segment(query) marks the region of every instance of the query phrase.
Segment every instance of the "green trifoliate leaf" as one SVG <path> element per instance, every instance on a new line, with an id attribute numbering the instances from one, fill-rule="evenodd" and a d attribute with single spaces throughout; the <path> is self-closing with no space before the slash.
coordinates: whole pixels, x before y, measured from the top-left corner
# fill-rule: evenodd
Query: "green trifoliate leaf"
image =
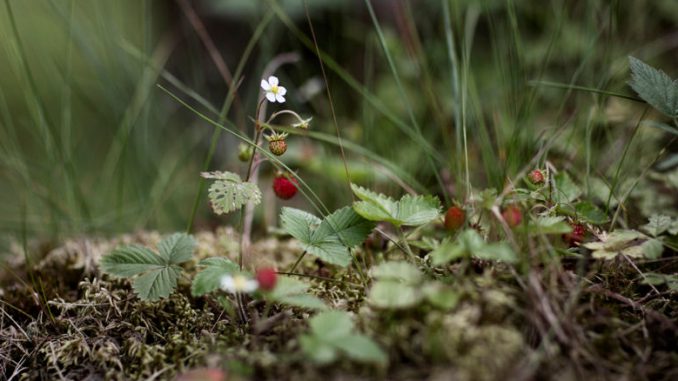
<path id="1" fill-rule="evenodd" d="M 374 227 L 373 223 L 364 219 L 349 207 L 345 207 L 336 211 L 322 220 L 306 212 L 292 208 L 283 208 L 281 215 L 282 228 L 291 235 L 304 244 L 304 250 L 327 262 L 341 266 L 347 266 L 351 260 L 349 248 L 358 245 L 364 241 Z"/>
<path id="2" fill-rule="evenodd" d="M 345 267 L 349 265 L 351 261 L 351 257 L 348 248 L 341 243 L 337 237 L 331 236 L 320 241 L 316 241 L 306 245 L 304 249 L 309 253 L 317 257 L 326 262 L 340 266 Z"/>
<path id="3" fill-rule="evenodd" d="M 165 267 L 165 259 L 157 255 L 149 249 L 138 245 L 129 245 L 116 248 L 110 253 L 104 256 L 101 260 L 99 265 L 102 271 L 111 275 L 122 277 L 129 277 L 153 270 Z"/>
<path id="4" fill-rule="evenodd" d="M 372 221 L 367 220 L 355 212 L 352 208 L 347 206 L 336 211 L 325 218 L 313 235 L 313 240 L 320 240 L 328 236 L 337 236 L 341 243 L 350 248 L 360 245 L 374 229 L 375 225 Z"/>
<path id="5" fill-rule="evenodd" d="M 643 100 L 664 114 L 672 118 L 678 117 L 678 80 L 673 80 L 667 74 L 648 65 L 640 60 L 630 56 L 629 59 L 630 68 L 632 73 L 632 78 L 629 84 Z"/>
<path id="6" fill-rule="evenodd" d="M 280 218 L 281 220 L 282 228 L 289 234 L 303 243 L 309 244 L 308 243 L 312 242 L 312 235 L 321 223 L 321 221 L 318 217 L 306 212 L 295 208 L 283 207 Z"/>
<path id="7" fill-rule="evenodd" d="M 325 341 L 331 342 L 332 341 L 350 334 L 354 328 L 354 324 L 350 316 L 346 312 L 335 310 L 319 314 L 310 321 L 310 326 L 311 330 L 315 336 Z"/>
<path id="8" fill-rule="evenodd" d="M 265 297 L 270 300 L 279 303 L 291 306 L 317 310 L 322 310 L 327 309 L 327 305 L 320 299 L 308 293 L 309 285 L 299 280 L 284 276 L 279 277 L 275 288 L 269 293 Z"/>
<path id="9" fill-rule="evenodd" d="M 328 309 L 327 305 L 320 299 L 312 295 L 308 294 L 300 294 L 298 295 L 290 295 L 279 299 L 277 302 L 288 306 L 297 307 L 312 310 L 324 310 Z"/>
<path id="10" fill-rule="evenodd" d="M 428 195 L 424 196 L 418 196 L 404 195 L 398 203 L 397 219 L 402 222 L 402 225 L 409 226 L 419 226 L 430 222 L 438 217 L 440 213 L 441 207 L 440 200 L 436 197 Z"/>
<path id="11" fill-rule="evenodd" d="M 372 221 L 389 221 L 394 220 L 397 213 L 397 201 L 387 196 L 373 192 L 369 190 L 351 183 L 351 187 L 354 193 L 362 201 L 353 203 L 353 209 L 359 214 L 365 218 Z"/>
<path id="12" fill-rule="evenodd" d="M 392 280 L 381 280 L 374 283 L 368 294 L 367 301 L 373 306 L 386 309 L 401 309 L 413 307 L 419 303 L 422 299 L 423 295 L 417 288 L 407 284 Z"/>
<path id="13" fill-rule="evenodd" d="M 495 243 L 490 243 L 483 246 L 474 251 L 472 254 L 474 257 L 485 260 L 502 261 L 508 263 L 514 263 L 518 261 L 517 256 L 508 243 L 504 242 L 499 242 Z"/>
<path id="14" fill-rule="evenodd" d="M 374 278 L 380 280 L 392 280 L 402 282 L 408 284 L 417 284 L 423 279 L 423 273 L 418 268 L 408 262 L 400 261 L 396 262 L 392 261 L 383 263 L 370 269 L 370 275 Z"/>
<path id="15" fill-rule="evenodd" d="M 587 201 L 581 201 L 576 204 L 575 207 L 576 214 L 578 218 L 584 221 L 594 225 L 600 225 L 605 223 L 609 221 L 608 216 L 600 209 L 595 205 Z"/>
<path id="16" fill-rule="evenodd" d="M 313 335 L 305 335 L 300 336 L 300 344 L 303 351 L 311 360 L 317 364 L 322 365 L 328 364 L 334 362 L 338 357 L 338 349 L 330 343 L 325 342 Z"/>
<path id="17" fill-rule="evenodd" d="M 365 363 L 372 363 L 380 365 L 386 365 L 388 362 L 388 357 L 384 351 L 372 340 L 364 335 L 356 334 L 352 334 L 336 339 L 333 343 L 346 354 L 350 358 L 357 361 Z"/>
<path id="18" fill-rule="evenodd" d="M 198 272 L 193 281 L 191 291 L 193 296 L 201 296 L 220 288 L 221 278 L 225 275 L 231 274 L 239 272 L 239 266 L 228 258 L 220 257 L 216 257 L 214 258 L 208 258 L 200 262 L 198 266 L 206 266 L 202 271 Z"/>
<path id="19" fill-rule="evenodd" d="M 398 202 L 384 195 L 376 193 L 351 183 L 352 190 L 360 200 L 354 203 L 353 208 L 358 214 L 367 219 L 373 221 L 383 221 L 391 223 L 396 226 L 419 226 L 430 222 L 439 216 L 441 208 L 440 202 L 438 198 L 431 196 L 417 196 L 405 195 Z"/>
<path id="20" fill-rule="evenodd" d="M 311 332 L 300 337 L 300 343 L 303 351 L 311 360 L 319 364 L 328 364 L 338 359 L 340 352 L 356 361 L 381 365 L 385 365 L 388 360 L 386 353 L 372 340 L 364 335 L 354 332 L 354 324 L 351 318 L 346 312 L 338 311 L 327 311 L 319 314 L 312 318 L 310 324 Z"/>
<path id="21" fill-rule="evenodd" d="M 100 265 L 102 271 L 111 275 L 122 277 L 138 276 L 133 283 L 133 288 L 140 298 L 144 300 L 154 300 L 168 296 L 176 287 L 178 277 L 183 269 L 177 265 L 190 259 L 193 253 L 195 242 L 193 238 L 184 234 L 175 234 L 164 239 L 158 246 L 160 254 L 155 253 L 147 248 L 136 245 L 130 245 L 117 248 L 102 258 Z"/>
<path id="22" fill-rule="evenodd" d="M 172 291 L 177 287 L 177 280 L 182 270 L 180 267 L 173 265 L 169 265 L 159 269 L 151 270 L 140 276 L 134 281 L 133 286 L 134 291 L 138 294 L 141 299 L 148 300 L 155 300 L 169 296 Z"/>
<path id="23" fill-rule="evenodd" d="M 662 255 L 663 247 L 661 241 L 646 236 L 638 231 L 632 230 L 616 230 L 605 237 L 599 242 L 592 242 L 582 245 L 586 248 L 593 251 L 592 257 L 602 259 L 612 259 L 621 254 L 625 255 L 631 258 L 642 258 L 655 259 Z"/>
<path id="24" fill-rule="evenodd" d="M 558 216 L 542 216 L 530 220 L 526 231 L 531 234 L 566 234 L 572 232 L 572 227 L 566 222 L 564 217 Z"/>
<path id="25" fill-rule="evenodd" d="M 558 203 L 570 203 L 575 200 L 581 196 L 582 192 L 578 185 L 574 182 L 566 172 L 561 172 L 554 176 L 555 183 L 555 187 L 552 194 L 553 200 Z"/>
<path id="26" fill-rule="evenodd" d="M 430 282 L 423 287 L 422 291 L 428 301 L 433 305 L 441 309 L 448 310 L 456 306 L 459 300 L 459 294 L 451 289 L 438 282 Z"/>
<path id="27" fill-rule="evenodd" d="M 654 237 L 656 237 L 668 231 L 672 226 L 672 220 L 669 216 L 661 215 L 652 215 L 649 219 L 648 224 L 642 226 L 642 229 L 647 232 Z"/>
<path id="28" fill-rule="evenodd" d="M 219 215 L 229 213 L 239 209 L 246 204 L 251 202 L 255 205 L 259 204 L 261 200 L 261 192 L 256 184 L 248 182 L 243 182 L 237 174 L 229 172 L 205 172 L 201 175 L 207 179 L 215 180 L 213 184 L 209 187 L 208 195 L 214 212 Z"/>
<path id="29" fill-rule="evenodd" d="M 191 236 L 184 233 L 176 233 L 162 240 L 158 245 L 158 250 L 161 257 L 165 258 L 168 263 L 177 264 L 190 260 L 193 254 L 196 244 L 195 239 Z"/>
<path id="30" fill-rule="evenodd" d="M 472 229 L 468 229 L 459 234 L 456 241 L 446 240 L 437 248 L 429 254 L 433 265 L 437 266 L 465 256 L 472 256 L 481 259 L 503 261 L 509 263 L 515 263 L 518 259 L 515 253 L 506 242 L 486 243 L 478 232 Z"/>
<path id="31" fill-rule="evenodd" d="M 647 284 L 656 286 L 666 284 L 670 290 L 678 290 L 678 274 L 673 274 L 651 273 L 644 273 L 643 278 L 641 282 L 643 284 Z"/>
<path id="32" fill-rule="evenodd" d="M 456 240 L 451 240 L 450 238 L 446 238 L 441 242 L 439 246 L 429 253 L 429 257 L 431 258 L 431 261 L 434 266 L 439 266 L 460 258 L 464 256 L 466 252 L 465 248 L 463 244 Z"/>

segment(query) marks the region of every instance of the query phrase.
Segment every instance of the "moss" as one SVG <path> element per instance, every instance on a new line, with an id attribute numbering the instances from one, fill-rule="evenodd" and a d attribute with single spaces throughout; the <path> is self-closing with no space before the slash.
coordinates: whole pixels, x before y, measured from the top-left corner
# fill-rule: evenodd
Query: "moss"
<path id="1" fill-rule="evenodd" d="M 0 332 L 0 370 L 6 375 L 17 371 L 23 379 L 93 378 L 110 380 L 158 378 L 173 379 L 177 374 L 196 368 L 224 369 L 231 379 L 260 379 L 379 378 L 392 380 L 425 379 L 492 380 L 514 376 L 561 380 L 618 377 L 664 379 L 675 379 L 678 356 L 675 350 L 676 333 L 666 322 L 678 319 L 678 303 L 664 286 L 659 286 L 662 296 L 653 295 L 655 290 L 639 283 L 637 271 L 622 260 L 593 266 L 584 285 L 595 283 L 603 293 L 583 288 L 566 316 L 564 312 L 574 291 L 571 275 L 554 265 L 538 274 L 545 289 L 544 301 L 519 286 L 505 267 L 486 264 L 477 274 L 456 266 L 428 271 L 428 275 L 455 288 L 460 297 L 457 307 L 444 311 L 425 304 L 405 311 L 378 310 L 364 303 L 365 293 L 359 273 L 328 267 L 312 260 L 304 261 L 298 270 L 310 276 L 311 291 L 333 307 L 353 311 L 359 329 L 377 341 L 390 354 L 390 367 L 379 369 L 344 360 L 327 367 L 317 367 L 302 357 L 296 337 L 307 329 L 308 311 L 271 306 L 269 316 L 285 312 L 282 319 L 263 333 L 253 333 L 257 319 L 264 319 L 264 305 L 256 303 L 250 305 L 251 325 L 243 325 L 232 319 L 213 298 L 190 296 L 190 280 L 200 258 L 223 254 L 235 258 L 238 237 L 227 227 L 214 233 L 198 233 L 198 257 L 187 265 L 188 278 L 180 280 L 177 292 L 159 302 L 142 302 L 133 294 L 129 281 L 102 277 L 93 265 L 104 252 L 121 243 L 157 244 L 161 236 L 156 233 L 138 233 L 107 240 L 94 238 L 69 241 L 38 259 L 30 269 L 18 260 L 10 265 L 14 274 L 32 274 L 45 289 L 36 291 L 29 285 L 4 276 L 0 288 L 3 317 Z M 268 263 L 290 266 L 300 251 L 297 242 L 269 238 L 252 244 L 253 265 Z M 568 335 L 566 342 L 542 331 L 548 326 L 540 309 L 548 301 Z M 635 301 L 650 295 L 641 308 L 657 312 L 654 316 L 609 296 L 613 294 Z M 645 265 L 651 270 L 673 269 L 673 262 Z"/>

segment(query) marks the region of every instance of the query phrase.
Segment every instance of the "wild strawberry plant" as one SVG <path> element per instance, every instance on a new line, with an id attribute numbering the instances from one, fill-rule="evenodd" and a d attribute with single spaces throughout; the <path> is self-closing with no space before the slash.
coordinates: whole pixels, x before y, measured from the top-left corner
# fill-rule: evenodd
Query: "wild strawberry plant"
<path id="1" fill-rule="evenodd" d="M 351 314 L 331 309 L 325 300 L 309 293 L 309 284 L 293 277 L 299 264 L 308 254 L 346 274 L 357 272 L 363 281 L 356 286 L 366 306 L 375 314 L 419 309 L 450 311 L 460 303 L 460 293 L 448 275 L 454 266 L 461 275 L 473 265 L 495 264 L 511 269 L 514 276 L 519 277 L 525 265 L 542 259 L 533 253 L 534 245 L 543 245 L 550 254 L 570 258 L 589 254 L 594 259 L 658 259 L 666 247 L 677 249 L 678 219 L 656 214 L 640 230 L 604 228 L 614 225 L 616 217 L 611 190 L 607 200 L 593 200 L 571 174 L 543 160 L 538 167 L 525 171 L 518 180 L 499 192 L 495 189 L 477 190 L 467 183 L 468 193 L 462 202 L 454 201 L 442 215 L 443 206 L 437 196 L 408 194 L 396 199 L 352 183 L 350 187 L 357 200 L 350 205 L 321 217 L 300 209 L 283 206 L 279 216 L 281 231 L 295 239 L 301 246 L 295 263 L 285 277 L 272 267 L 244 269 L 241 250 L 238 264 L 227 257 L 211 257 L 196 263 L 199 269 L 192 282 L 191 292 L 194 297 L 214 297 L 228 311 L 239 314 L 240 322 L 249 322 L 245 304 L 252 297 L 266 304 L 265 316 L 272 304 L 319 312 L 309 322 L 310 330 L 299 337 L 299 347 L 306 357 L 316 364 L 324 365 L 346 358 L 379 366 L 388 365 L 388 356 L 375 341 L 357 331 Z M 291 110 L 276 111 L 266 118 L 259 114 L 264 102 L 284 103 L 287 90 L 274 75 L 261 81 L 262 95 L 255 111 L 253 144 L 240 144 L 237 158 L 249 164 L 243 178 L 234 172 L 220 171 L 202 173 L 203 177 L 212 181 L 208 193 L 213 211 L 218 215 L 241 211 L 246 205 L 255 206 L 261 203 L 262 193 L 257 184 L 251 181 L 252 172 L 268 160 L 274 170 L 273 193 L 282 200 L 292 199 L 301 188 L 298 176 L 280 165 L 275 157 L 286 154 L 288 133 L 277 129 L 272 123 L 279 115 L 292 115 L 296 120 L 290 127 L 308 129 L 310 121 Z M 116 277 L 133 277 L 133 289 L 142 300 L 156 300 L 170 295 L 183 271 L 181 265 L 191 259 L 196 242 L 190 235 L 176 234 L 162 240 L 156 252 L 144 247 L 131 245 L 117 248 L 101 260 L 101 270 Z M 642 99 L 675 121 L 678 116 L 678 81 L 632 57 L 629 62 L 633 75 L 630 85 Z M 651 286 L 664 285 L 674 290 L 678 287 L 676 277 L 655 273 L 641 273 L 644 283 Z M 361 245 L 371 236 L 385 242 L 376 254 Z M 260 155 L 262 139 L 268 142 L 266 159 Z M 387 231 L 391 228 L 397 232 L 398 238 L 392 238 Z M 661 128 L 676 133 L 672 127 L 661 123 Z M 264 329 L 258 321 L 254 330 Z M 341 282 L 336 279 L 318 276 L 322 279 Z"/>
<path id="2" fill-rule="evenodd" d="M 138 276 L 134 281 L 134 288 L 141 299 L 153 300 L 168 296 L 174 289 L 182 269 L 179 264 L 190 260 L 195 243 L 192 237 L 184 234 L 176 234 L 160 242 L 158 255 L 146 248 L 138 246 L 127 246 L 116 249 L 101 260 L 101 269 L 111 275 L 125 277 Z M 242 268 L 242 251 L 238 265 L 226 257 L 208 258 L 198 264 L 202 269 L 193 280 L 192 291 L 193 296 L 200 296 L 219 290 L 236 295 L 254 293 L 259 291 L 278 301 L 318 309 L 324 303 L 312 297 L 298 295 L 308 288 L 302 282 L 290 280 L 277 281 L 274 269 L 259 269 L 255 277 Z M 245 181 L 236 173 L 225 171 L 204 172 L 202 177 L 213 181 L 208 190 L 209 199 L 213 210 L 218 216 L 240 210 L 247 205 L 257 206 L 261 201 L 262 196 L 258 185 L 250 181 L 256 153 L 251 146 L 240 145 L 238 158 L 249 162 Z M 292 114 L 297 120 L 292 127 L 308 129 L 311 118 L 304 119 L 292 110 L 283 110 L 274 113 L 263 123 L 260 113 L 262 104 L 267 101 L 271 103 L 284 103 L 287 89 L 281 86 L 277 77 L 270 76 L 260 82 L 264 92 L 255 112 L 254 141 L 257 148 L 262 134 L 269 142 L 269 148 L 274 155 L 279 156 L 285 153 L 287 133 L 275 131 L 270 123 L 279 115 Z M 343 251 L 342 240 L 334 228 L 340 229 L 352 245 L 357 245 L 355 231 L 356 219 L 343 212 L 329 217 L 315 236 L 307 241 L 312 244 L 309 248 L 310 253 L 322 256 L 327 262 L 348 264 Z M 279 198 L 288 199 L 296 195 L 298 183 L 296 179 L 277 171 L 274 189 Z"/>
<path id="3" fill-rule="evenodd" d="M 102 258 L 100 265 L 102 271 L 117 277 L 134 277 L 133 286 L 134 291 L 143 300 L 155 300 L 169 296 L 177 286 L 177 280 L 183 271 L 179 264 L 189 261 L 192 257 L 195 246 L 195 241 L 191 236 L 184 234 L 174 234 L 162 240 L 158 245 L 157 253 L 143 246 L 133 245 L 122 246 L 115 249 L 109 254 Z"/>
<path id="4" fill-rule="evenodd" d="M 282 209 L 281 218 L 282 228 L 289 234 L 301 242 L 304 250 L 300 258 L 306 253 L 316 256 L 325 262 L 344 267 L 348 266 L 351 261 L 350 249 L 360 245 L 372 231 L 376 224 L 363 218 L 349 207 L 342 208 L 329 215 L 322 220 L 312 214 L 296 209 L 286 207 Z"/>

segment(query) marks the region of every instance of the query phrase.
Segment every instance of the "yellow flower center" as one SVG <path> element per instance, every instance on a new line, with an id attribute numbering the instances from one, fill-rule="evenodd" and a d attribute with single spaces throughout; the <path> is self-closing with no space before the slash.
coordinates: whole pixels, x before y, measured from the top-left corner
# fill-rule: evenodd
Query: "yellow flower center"
<path id="1" fill-rule="evenodd" d="M 242 290 L 244 290 L 246 287 L 247 282 L 247 278 L 246 278 L 242 276 L 235 276 L 233 279 L 234 288 L 239 291 Z"/>
<path id="2" fill-rule="evenodd" d="M 277 94 L 279 89 L 280 88 L 276 85 L 273 85 L 271 88 L 271 92 L 275 94 Z"/>

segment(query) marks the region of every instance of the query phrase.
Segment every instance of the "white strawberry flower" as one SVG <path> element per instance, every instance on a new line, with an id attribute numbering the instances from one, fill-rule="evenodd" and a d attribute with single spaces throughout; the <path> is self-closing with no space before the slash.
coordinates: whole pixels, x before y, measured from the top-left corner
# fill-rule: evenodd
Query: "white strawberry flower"
<path id="1" fill-rule="evenodd" d="M 292 127 L 295 128 L 307 129 L 309 128 L 312 117 L 310 117 L 306 119 L 302 119 L 300 118 L 298 123 L 296 123 L 292 124 Z"/>
<path id="2" fill-rule="evenodd" d="M 262 89 L 265 91 L 265 95 L 269 102 L 274 103 L 276 102 L 283 103 L 285 102 L 284 94 L 285 95 L 287 91 L 285 87 L 279 86 L 279 82 L 278 78 L 274 76 L 269 76 L 268 80 L 262 79 L 261 84 Z"/>
<path id="3" fill-rule="evenodd" d="M 236 293 L 249 293 L 253 292 L 257 290 L 259 286 L 257 280 L 251 279 L 239 274 L 235 275 L 225 275 L 221 278 L 220 283 L 220 288 L 224 291 L 235 294 Z"/>

